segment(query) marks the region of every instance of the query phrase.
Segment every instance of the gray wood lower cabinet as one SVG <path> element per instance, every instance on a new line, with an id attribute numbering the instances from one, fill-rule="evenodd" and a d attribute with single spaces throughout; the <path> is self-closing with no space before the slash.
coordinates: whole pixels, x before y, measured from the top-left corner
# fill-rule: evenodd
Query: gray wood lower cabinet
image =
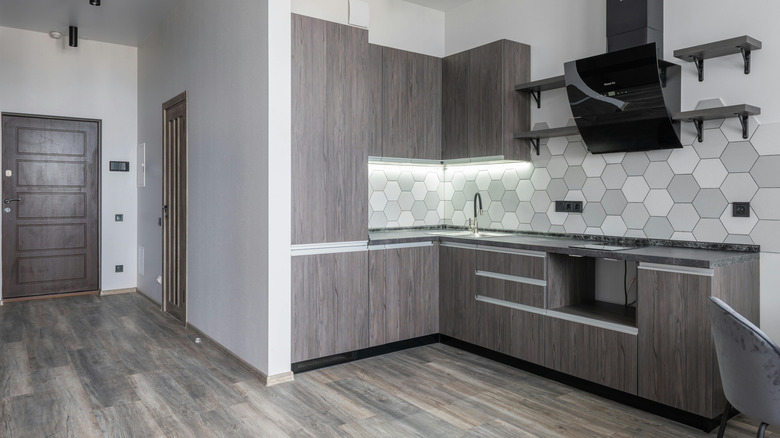
<path id="1" fill-rule="evenodd" d="M 439 333 L 439 252 L 437 243 L 426 246 L 392 248 L 369 251 L 369 302 L 370 346 L 374 346 Z"/>
<path id="2" fill-rule="evenodd" d="M 637 336 L 551 317 L 547 317 L 545 327 L 546 352 L 544 365 L 549 368 L 593 382 L 636 395 L 637 391 Z"/>
<path id="3" fill-rule="evenodd" d="M 475 340 L 475 285 L 476 255 L 475 247 L 458 247 L 441 244 L 440 249 L 440 333 L 473 344 Z"/>
<path id="4" fill-rule="evenodd" d="M 365 348 L 369 345 L 368 251 L 296 256 L 292 257 L 292 362 L 294 363 Z"/>
<path id="5" fill-rule="evenodd" d="M 708 297 L 715 296 L 721 298 L 754 323 L 759 324 L 759 261 L 755 261 L 715 268 L 711 270 L 692 270 L 675 272 L 675 267 L 640 267 L 638 275 L 638 356 L 639 360 L 638 387 L 639 396 L 712 419 L 721 413 L 725 405 L 710 328 L 710 319 L 707 306 Z"/>

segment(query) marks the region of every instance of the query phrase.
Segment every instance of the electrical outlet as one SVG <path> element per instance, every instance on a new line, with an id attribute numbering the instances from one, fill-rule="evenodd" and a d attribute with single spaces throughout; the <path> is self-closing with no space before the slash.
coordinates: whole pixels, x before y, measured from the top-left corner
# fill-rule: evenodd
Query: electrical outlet
<path id="1" fill-rule="evenodd" d="M 123 265 L 115 265 L 115 272 L 118 273 L 122 273 L 123 271 Z"/>
<path id="2" fill-rule="evenodd" d="M 555 212 L 561 212 L 582 213 L 583 209 L 583 201 L 555 201 Z"/>
<path id="3" fill-rule="evenodd" d="M 733 217 L 750 217 L 750 202 L 734 202 L 733 205 L 733 214 L 732 212 Z"/>
<path id="4" fill-rule="evenodd" d="M 115 221 L 118 222 L 123 222 L 123 214 L 115 214 Z"/>

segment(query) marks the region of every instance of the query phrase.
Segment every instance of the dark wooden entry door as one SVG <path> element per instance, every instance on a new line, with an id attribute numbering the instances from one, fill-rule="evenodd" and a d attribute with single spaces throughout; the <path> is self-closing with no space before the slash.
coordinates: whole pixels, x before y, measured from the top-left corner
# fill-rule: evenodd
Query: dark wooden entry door
<path id="1" fill-rule="evenodd" d="M 187 116 L 186 93 L 183 93 L 163 104 L 164 121 L 163 156 L 163 280 L 164 310 L 186 324 L 186 292 L 187 288 L 186 275 L 187 201 Z"/>
<path id="2" fill-rule="evenodd" d="M 16 298 L 84 291 L 99 290 L 99 155 L 98 150 L 100 130 L 98 122 L 21 116 L 3 115 L 2 171 L 3 178 L 2 199 L 2 292 L 3 298 Z"/>

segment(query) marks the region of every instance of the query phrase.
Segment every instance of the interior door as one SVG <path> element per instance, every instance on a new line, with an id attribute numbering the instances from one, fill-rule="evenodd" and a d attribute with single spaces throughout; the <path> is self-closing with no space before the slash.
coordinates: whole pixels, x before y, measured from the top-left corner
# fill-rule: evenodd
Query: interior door
<path id="1" fill-rule="evenodd" d="M 186 324 L 186 292 L 187 288 L 186 273 L 187 215 L 187 109 L 185 92 L 163 104 L 164 121 L 163 156 L 163 279 L 164 310 Z"/>
<path id="2" fill-rule="evenodd" d="M 2 298 L 20 298 L 44 295 L 99 290 L 99 155 L 100 127 L 98 122 L 37 117 L 2 115 L 2 145 L 3 184 L 2 191 L 2 263 L 3 267 Z"/>

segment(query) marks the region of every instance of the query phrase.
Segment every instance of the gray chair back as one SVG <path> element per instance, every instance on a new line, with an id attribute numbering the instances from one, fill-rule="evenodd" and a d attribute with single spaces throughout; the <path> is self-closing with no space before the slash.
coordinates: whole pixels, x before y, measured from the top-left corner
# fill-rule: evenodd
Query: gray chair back
<path id="1" fill-rule="evenodd" d="M 780 424 L 780 348 L 757 327 L 718 298 L 710 297 L 711 328 L 717 356 L 724 391 L 727 399 L 736 409 L 748 416 L 766 423 L 776 425 Z"/>

